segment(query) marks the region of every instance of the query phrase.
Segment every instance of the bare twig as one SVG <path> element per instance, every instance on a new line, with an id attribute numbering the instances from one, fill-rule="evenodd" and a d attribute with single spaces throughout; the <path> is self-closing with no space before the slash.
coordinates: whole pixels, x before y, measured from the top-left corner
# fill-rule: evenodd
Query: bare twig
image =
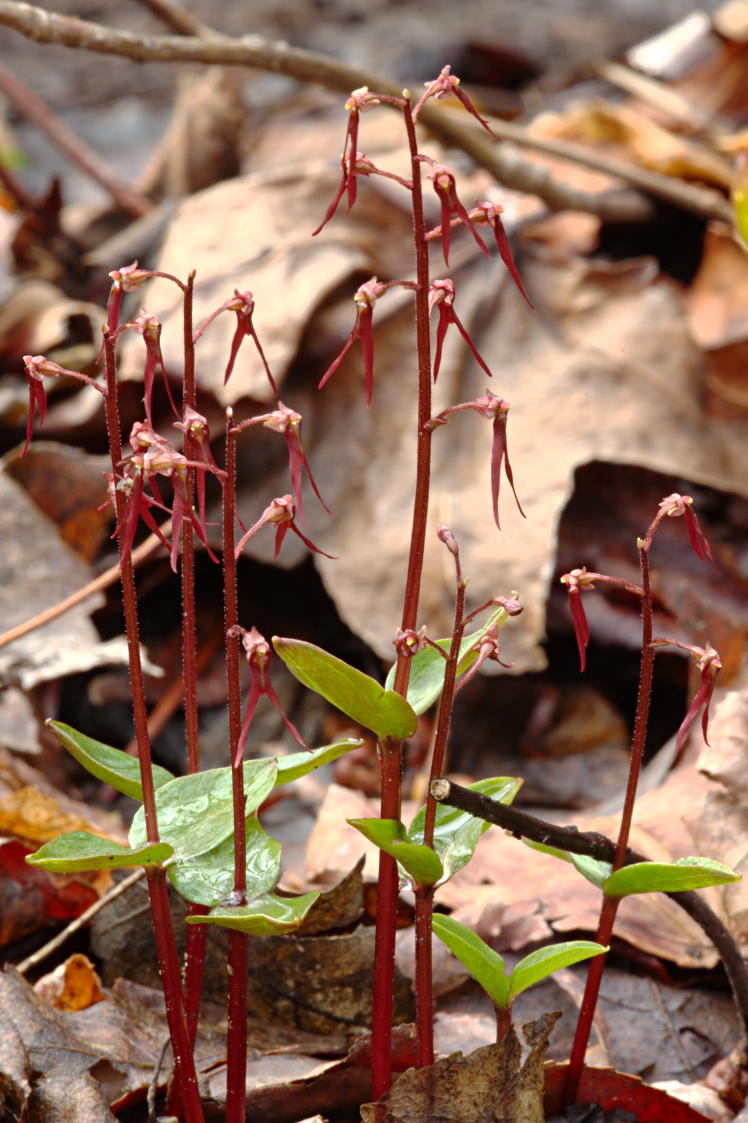
<path id="1" fill-rule="evenodd" d="M 497 802 L 479 793 L 463 787 L 443 778 L 432 781 L 431 793 L 437 801 L 464 810 L 477 817 L 501 827 L 517 838 L 522 838 L 571 853 L 586 855 L 601 861 L 612 862 L 615 854 L 615 843 L 599 832 L 579 832 L 576 827 L 562 827 L 545 821 L 511 806 Z M 729 979 L 737 1009 L 742 1022 L 744 1039 L 748 1037 L 748 967 L 735 940 L 721 920 L 696 891 L 682 891 L 667 894 L 701 927 L 719 954 Z M 647 861 L 646 857 L 629 848 L 626 852 L 624 865 Z"/>
<path id="2" fill-rule="evenodd" d="M 131 216 L 137 218 L 148 212 L 154 206 L 149 199 L 123 184 L 115 177 L 106 162 L 94 151 L 56 114 L 46 105 L 44 101 L 5 67 L 0 64 L 0 91 L 12 101 L 18 111 L 44 133 L 54 146 L 87 175 L 105 189 L 120 207 Z"/>
<path id="3" fill-rule="evenodd" d="M 363 85 L 398 97 L 401 91 L 397 84 L 381 76 L 321 55 L 254 35 L 234 39 L 175 36 L 139 35 L 47 11 L 16 0 L 0 0 L 0 22 L 33 40 L 121 56 L 135 60 L 245 66 L 288 75 L 302 81 L 346 92 Z M 595 214 L 610 222 L 635 221 L 652 216 L 648 201 L 630 193 L 592 193 L 580 191 L 552 177 L 547 170 L 522 159 L 519 154 L 489 144 L 439 108 L 429 104 L 420 115 L 421 122 L 446 144 L 463 149 L 505 186 L 539 196 L 551 210 L 576 210 Z M 717 192 L 682 182 L 632 165 L 606 160 L 580 146 L 536 139 L 520 126 L 501 121 L 496 131 L 519 145 L 608 172 L 654 196 L 708 218 L 731 222 L 731 206 Z"/>
<path id="4" fill-rule="evenodd" d="M 17 965 L 16 970 L 23 975 L 46 959 L 71 937 L 76 932 L 84 926 L 100 911 L 110 903 L 125 892 L 134 884 L 144 876 L 145 872 L 144 868 L 139 868 L 133 873 L 119 882 L 79 916 L 73 920 L 59 933 L 52 939 Z"/>
<path id="5" fill-rule="evenodd" d="M 26 621 L 17 625 L 0 635 L 0 649 L 5 646 L 57 618 L 84 601 L 93 594 L 111 586 L 119 579 L 120 571 L 119 564 L 115 564 L 95 579 L 68 597 Z M 132 562 L 135 567 L 155 552 L 161 542 L 155 534 L 151 534 L 143 543 L 132 552 Z M 167 520 L 161 527 L 162 534 L 166 535 L 170 532 L 171 520 Z"/>
<path id="6" fill-rule="evenodd" d="M 194 14 L 184 7 L 178 4 L 171 3 L 171 0 L 140 0 L 141 4 L 149 9 L 167 25 L 180 35 L 202 38 L 225 38 L 219 32 L 202 23 Z"/>

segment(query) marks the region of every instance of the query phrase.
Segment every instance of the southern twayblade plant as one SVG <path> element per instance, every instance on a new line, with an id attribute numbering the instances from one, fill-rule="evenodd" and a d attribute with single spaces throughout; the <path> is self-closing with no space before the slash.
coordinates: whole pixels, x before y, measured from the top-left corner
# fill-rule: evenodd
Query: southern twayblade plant
<path id="1" fill-rule="evenodd" d="M 256 813 L 271 790 L 361 743 L 350 739 L 278 761 L 242 761 L 256 702 L 262 694 L 281 709 L 266 667 L 272 651 L 255 629 L 243 629 L 238 622 L 236 562 L 242 543 L 235 545 L 236 439 L 241 428 L 227 416 L 226 469 L 218 469 L 211 452 L 207 423 L 196 407 L 195 345 L 213 316 L 194 332 L 192 324 L 193 275 L 184 283 L 172 276 L 140 269 L 134 264 L 113 272 L 104 333 L 104 382 L 59 367 L 40 356 L 26 356 L 30 401 L 28 438 L 36 409 L 43 421 L 46 408 L 44 378 L 70 376 L 94 385 L 104 398 L 111 458 L 110 495 L 115 512 L 138 758 L 103 745 L 66 726 L 54 726 L 62 744 L 86 767 L 104 782 L 142 802 L 131 829 L 128 848 L 83 831 L 56 838 L 30 858 L 31 863 L 58 872 L 140 865 L 146 873 L 176 1071 L 171 1106 L 189 1123 L 203 1120 L 192 1051 L 198 1015 L 206 926 L 212 923 L 229 927 L 229 1065 L 226 1118 L 232 1123 L 245 1119 L 247 933 L 289 932 L 298 926 L 317 895 L 293 899 L 272 893 L 279 874 L 279 846 L 263 832 Z M 169 552 L 173 570 L 180 570 L 187 777 L 176 778 L 152 764 L 140 654 L 139 627 L 132 547 L 140 522 L 155 533 Z M 219 482 L 224 496 L 223 567 L 226 626 L 230 767 L 209 772 L 200 771 L 197 695 L 197 641 L 194 569 L 194 534 L 200 538 L 209 553 L 205 490 L 206 473 Z M 119 325 L 123 296 L 156 275 L 175 283 L 183 295 L 184 368 L 181 417 L 174 426 L 184 434 L 182 452 L 152 427 L 152 398 L 157 370 L 164 372 L 158 321 L 144 312 L 134 321 Z M 144 419 L 132 426 L 129 454 L 124 455 L 118 413 L 117 342 L 125 331 L 135 330 L 145 342 Z M 301 416 L 279 402 L 276 412 L 261 419 L 285 434 L 294 496 L 300 510 L 302 469 L 312 476 L 300 439 Z M 229 377 L 243 339 L 251 338 L 261 353 L 271 386 L 275 388 L 253 325 L 251 293 L 235 294 L 216 312 L 235 311 L 238 324 L 225 372 Z M 180 978 L 166 880 L 189 901 L 189 926 L 184 987 Z M 255 524 L 275 523 L 278 550 L 289 528 L 314 549 L 295 524 L 295 501 L 286 495 L 271 503 L 271 515 Z M 242 638 L 253 678 L 243 723 L 239 671 Z M 281 710 L 288 730 L 296 731 Z"/>
<path id="2" fill-rule="evenodd" d="M 583 598 L 598 583 L 607 583 L 637 597 L 641 603 L 642 637 L 638 695 L 632 738 L 628 780 L 614 858 L 610 865 L 572 855 L 568 856 L 578 869 L 602 890 L 603 897 L 596 935 L 598 944 L 609 946 L 618 906 L 622 897 L 634 893 L 695 888 L 737 880 L 739 876 L 719 863 L 700 858 L 685 859 L 672 864 L 646 863 L 624 868 L 640 771 L 644 755 L 653 681 L 655 650 L 663 646 L 672 646 L 688 652 L 696 658 L 701 674 L 701 684 L 676 735 L 676 758 L 680 753 L 690 726 L 701 711 L 704 736 L 708 734 L 708 710 L 717 674 L 722 664 L 712 646 L 698 647 L 654 635 L 654 614 L 649 555 L 656 532 L 666 518 L 684 517 L 691 546 L 701 561 L 713 561 L 712 551 L 693 509 L 693 498 L 673 492 L 660 502 L 657 513 L 644 537 L 636 540 L 642 585 L 579 568 L 564 575 L 561 580 L 567 589 L 579 652 L 581 670 L 585 668 L 587 647 L 590 639 Z M 576 1097 L 606 958 L 602 955 L 591 962 L 572 1049 L 565 1090 L 565 1103 L 573 1103 Z"/>
<path id="3" fill-rule="evenodd" d="M 199 939 L 209 923 L 229 927 L 229 1063 L 226 1119 L 232 1123 L 244 1118 L 245 1092 L 247 931 L 289 930 L 298 920 L 292 904 L 267 900 L 273 863 L 255 815 L 273 771 L 265 766 L 247 775 L 243 755 L 256 702 L 262 694 L 277 703 L 267 671 L 269 644 L 238 620 L 236 561 L 245 543 L 266 527 L 275 527 L 276 556 L 290 530 L 312 551 L 323 553 L 305 534 L 300 485 L 306 472 L 314 493 L 324 505 L 300 441 L 300 416 L 277 399 L 276 409 L 242 423 L 227 411 L 224 467 L 214 464 L 206 422 L 196 406 L 196 345 L 213 319 L 227 311 L 237 316 L 224 376 L 228 381 L 246 339 L 255 346 L 276 399 L 278 390 L 254 324 L 255 303 L 250 291 L 237 291 L 197 327 L 193 328 L 193 274 L 184 282 L 169 274 L 142 269 L 135 263 L 113 272 L 104 333 L 104 381 L 94 383 L 104 397 L 112 465 L 111 496 L 115 511 L 138 756 L 138 773 L 101 750 L 88 755 L 97 770 L 137 791 L 144 806 L 134 822 L 130 850 L 146 868 L 175 1058 L 175 1095 L 173 1103 L 191 1123 L 202 1118 L 191 1052 L 197 1015 L 201 954 Z M 489 251 L 477 228 L 489 229 L 504 263 L 526 300 L 503 227 L 500 206 L 480 201 L 469 211 L 461 201 L 453 171 L 419 153 L 415 127 L 426 100 L 453 97 L 490 133 L 490 128 L 446 66 L 414 106 L 407 90 L 400 98 L 357 89 L 346 104 L 349 117 L 339 189 L 315 235 L 331 220 L 344 195 L 350 208 L 356 200 L 358 176 L 385 176 L 408 193 L 413 218 L 414 280 L 370 278 L 355 292 L 356 318 L 349 338 L 320 381 L 324 387 L 355 343 L 361 345 L 366 405 L 374 399 L 374 320 L 376 304 L 394 286 L 414 293 L 418 403 L 412 431 L 416 453 L 412 521 L 401 618 L 395 641 L 396 663 L 385 687 L 310 644 L 276 638 L 274 648 L 295 675 L 377 735 L 381 762 L 381 819 L 400 821 L 402 745 L 414 733 L 418 714 L 440 698 L 435 762 L 443 766 L 454 690 L 487 659 L 498 658 L 498 630 L 520 608 L 515 596 L 496 599 L 466 615 L 456 542 L 446 527 L 438 535 L 455 557 L 458 575 L 455 626 L 449 639 L 433 642 L 417 629 L 429 505 L 432 431 L 449 420 L 446 412 L 432 419 L 431 392 L 447 330 L 453 325 L 486 375 L 492 374 L 455 311 L 455 286 L 449 278 L 430 285 L 429 242 L 439 240 L 447 263 L 453 226 L 465 227 L 485 254 Z M 131 548 L 140 522 L 160 536 L 181 576 L 187 777 L 166 779 L 152 767 L 140 657 L 137 600 Z M 223 492 L 223 571 L 226 628 L 230 766 L 219 775 L 200 772 L 197 702 L 194 535 L 209 549 L 205 491 L 208 474 Z M 174 283 L 182 293 L 184 376 L 177 428 L 184 436 L 181 450 L 153 430 L 153 395 L 158 371 L 165 377 L 159 322 L 146 313 L 121 324 L 123 299 L 155 275 Z M 373 1083 L 376 1098 L 389 1086 L 398 865 L 383 848 L 380 865 L 373 1004 Z M 285 436 L 292 493 L 274 498 L 247 529 L 236 513 L 236 446 L 241 430 L 259 423 Z M 401 113 L 408 141 L 410 176 L 400 176 L 378 167 L 358 150 L 359 114 L 381 104 Z M 123 454 L 117 399 L 117 345 L 124 331 L 136 331 L 145 342 L 144 420 L 133 430 L 130 454 Z M 497 523 L 501 466 L 515 488 L 506 452 L 507 402 L 490 396 L 452 409 L 473 408 L 494 422 L 490 488 Z M 190 899 L 190 948 L 184 993 L 179 976 L 166 891 L 167 878 Z M 220 808 L 211 848 L 195 822 L 182 837 L 170 808 L 193 792 Z M 429 950 L 419 966 L 419 1033 L 424 1064 L 432 1057 Z M 445 874 L 446 854 L 439 854 L 440 823 L 432 800 L 423 814 L 423 837 L 410 841 L 429 851 L 436 882 Z M 40 356 L 28 357 L 30 437 L 34 411 L 45 412 L 44 378 L 61 373 Z M 119 865 L 129 856 L 82 839 L 59 844 L 72 862 L 71 844 L 79 861 Z M 440 203 L 442 222 L 430 232 L 425 225 L 422 177 L 429 180 Z M 239 683 L 240 647 L 247 637 L 252 684 L 243 721 Z M 422 884 L 419 930 L 430 950 L 432 882 Z M 438 307 L 437 362 L 431 362 L 429 314 Z M 464 637 L 466 627 L 478 612 L 491 609 L 480 630 Z M 264 881 L 254 882 L 257 852 L 266 853 Z M 65 861 L 52 847 L 38 861 Z M 64 735 L 83 754 L 75 733 Z M 261 908 L 251 907 L 258 884 Z"/>
<path id="4" fill-rule="evenodd" d="M 484 254 L 490 253 L 477 228 L 487 226 L 495 238 L 501 258 L 525 297 L 501 221 L 501 208 L 481 201 L 469 212 L 460 198 L 453 171 L 419 152 L 416 130 L 419 113 L 428 100 L 454 97 L 492 135 L 491 130 L 447 65 L 414 104 L 407 89 L 398 97 L 361 88 L 353 92 L 345 105 L 348 117 L 339 188 L 314 234 L 318 235 L 333 217 L 345 195 L 349 211 L 357 199 L 358 177 L 386 176 L 408 193 L 413 222 L 415 278 L 403 280 L 370 278 L 355 292 L 356 319 L 345 345 L 324 374 L 319 385 L 326 386 L 353 345 L 360 343 L 366 404 L 370 406 L 375 396 L 374 323 L 376 305 L 393 286 L 413 291 L 415 308 L 415 349 L 418 393 L 414 432 L 416 462 L 409 550 L 401 619 L 395 642 L 397 659 L 385 689 L 349 668 L 331 662 L 331 657 L 285 639 L 275 641 L 277 651 L 299 678 L 377 734 L 381 773 L 380 819 L 400 822 L 403 741 L 414 730 L 417 710 L 410 702 L 409 681 L 422 647 L 417 627 L 429 508 L 432 433 L 447 417 L 432 418 L 432 381 L 438 373 L 445 334 L 451 324 L 460 332 L 473 358 L 490 377 L 491 373 L 454 310 L 455 287 L 450 278 L 430 284 L 429 243 L 440 239 L 444 261 L 448 264 L 452 225 L 466 228 Z M 398 870 L 393 856 L 382 849 L 379 870 L 372 1032 L 373 1094 L 378 1099 L 391 1084 L 392 1004 Z M 360 114 L 382 105 L 402 114 L 409 152 L 409 176 L 399 176 L 378 167 L 359 148 Z M 498 482 L 502 461 L 513 488 L 506 452 L 506 403 L 499 398 L 502 412 L 489 411 L 494 424 L 492 490 L 495 519 L 498 523 Z M 420 1054 L 426 1064 L 430 1055 L 430 983 L 419 988 L 425 996 L 419 1018 Z M 428 231 L 424 219 L 423 184 L 425 172 L 442 208 L 439 228 Z M 461 639 L 454 635 L 444 642 L 451 652 L 448 660 L 430 648 L 429 667 L 433 668 L 433 657 L 447 664 L 447 675 L 456 675 Z M 436 362 L 432 365 L 429 321 L 430 311 L 439 307 Z M 425 845 L 432 846 L 433 808 L 426 827 Z M 443 673 L 436 693 L 427 705 L 436 699 L 445 680 Z M 430 922 L 424 946 L 430 947 Z M 423 980 L 430 970 L 426 967 L 418 974 Z M 481 658 L 489 657 L 489 642 Z M 445 746 L 448 720 L 442 732 Z"/>

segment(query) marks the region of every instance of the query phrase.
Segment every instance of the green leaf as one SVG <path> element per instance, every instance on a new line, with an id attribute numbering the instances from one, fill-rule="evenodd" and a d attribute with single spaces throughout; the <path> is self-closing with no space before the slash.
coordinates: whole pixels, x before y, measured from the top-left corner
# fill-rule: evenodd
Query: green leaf
<path id="1" fill-rule="evenodd" d="M 49 720 L 45 723 L 54 733 L 65 749 L 90 773 L 98 779 L 120 792 L 142 802 L 142 790 L 138 758 L 93 739 L 58 721 Z M 154 787 L 157 788 L 174 778 L 171 773 L 154 764 L 152 770 Z"/>
<path id="2" fill-rule="evenodd" d="M 320 648 L 304 641 L 277 637 L 272 637 L 275 650 L 295 677 L 359 724 L 373 731 L 380 740 L 391 737 L 399 742 L 414 734 L 416 726 L 416 715 L 409 704 L 399 695 L 381 686 L 376 680 L 352 667 Z"/>
<path id="3" fill-rule="evenodd" d="M 422 714 L 436 701 L 442 689 L 446 664 L 446 660 L 430 645 L 418 651 L 412 658 L 407 700 L 416 714 Z M 501 629 L 508 619 L 505 609 L 500 608 L 492 612 L 480 629 L 462 638 L 460 646 L 458 669 L 458 676 L 469 669 L 477 657 L 477 652 L 470 650 L 486 633 L 494 623 Z M 395 680 L 396 664 L 392 665 L 386 680 L 386 688 L 392 689 Z M 451 637 L 435 641 L 446 654 L 451 646 Z"/>
<path id="4" fill-rule="evenodd" d="M 480 838 L 491 824 L 464 811 L 444 804 L 437 804 L 434 831 L 434 847 L 442 862 L 443 872 L 440 884 L 448 880 L 471 859 Z M 488 797 L 497 802 L 508 804 L 512 802 L 522 784 L 522 779 L 506 777 L 484 779 L 470 785 L 470 789 Z M 423 840 L 426 810 L 423 806 L 416 815 L 408 832 L 410 842 L 421 844 Z"/>
<path id="5" fill-rule="evenodd" d="M 735 882 L 741 879 L 741 875 L 725 865 L 710 859 L 697 857 L 689 857 L 676 860 L 672 863 L 644 862 L 625 866 L 609 876 L 602 887 L 608 896 L 618 897 L 649 892 L 676 892 Z"/>
<path id="6" fill-rule="evenodd" d="M 482 939 L 469 928 L 450 917 L 436 914 L 432 917 L 432 927 L 434 932 L 460 961 L 487 993 L 496 1006 L 504 1011 L 510 1007 L 510 979 L 506 974 L 503 958 L 486 944 Z"/>
<path id="7" fill-rule="evenodd" d="M 269 892 L 243 906 L 218 906 L 205 916 L 186 917 L 187 923 L 215 925 L 232 929 L 254 935 L 275 935 L 292 931 L 300 925 L 312 905 L 319 896 L 319 892 L 315 891 L 295 898 L 283 898 Z"/>
<path id="8" fill-rule="evenodd" d="M 233 833 L 233 809 L 230 768 L 220 768 L 180 777 L 161 786 L 156 793 L 156 807 L 160 839 L 173 845 L 176 860 L 181 862 L 206 854 Z M 274 759 L 247 761 L 244 768 L 246 803 L 246 815 L 255 812 L 274 787 L 277 774 L 277 765 Z M 133 820 L 129 836 L 130 843 L 133 847 L 141 845 L 146 841 L 144 810 L 139 808 Z"/>
<path id="9" fill-rule="evenodd" d="M 187 861 L 178 861 L 169 867 L 168 872 L 173 886 L 186 900 L 210 907 L 216 906 L 228 899 L 234 887 L 234 840 L 232 834 L 211 850 Z M 275 886 L 280 875 L 281 859 L 281 844 L 266 833 L 255 815 L 250 815 L 246 822 L 246 854 L 247 892 L 254 898 L 265 894 Z"/>
<path id="10" fill-rule="evenodd" d="M 148 844 L 132 849 L 85 831 L 74 831 L 57 837 L 26 858 L 29 864 L 52 872 L 69 873 L 102 869 L 138 866 L 149 867 L 160 865 L 172 855 L 172 847 L 166 843 Z"/>
<path id="11" fill-rule="evenodd" d="M 548 977 L 561 968 L 575 964 L 593 956 L 605 953 L 610 949 L 597 943 L 588 941 L 571 941 L 541 948 L 524 957 L 515 967 L 511 974 L 508 1000 L 510 1004 L 523 990 Z"/>
<path id="12" fill-rule="evenodd" d="M 399 820 L 371 818 L 349 819 L 347 821 L 381 849 L 396 859 L 414 888 L 436 884 L 443 875 L 442 863 L 434 850 L 422 844 L 414 844 L 409 838 L 404 826 Z"/>
<path id="13" fill-rule="evenodd" d="M 363 745 L 363 740 L 356 738 L 346 738 L 309 752 L 305 751 L 273 758 L 277 762 L 278 772 L 275 786 L 281 786 L 294 780 L 325 764 L 337 759 L 346 753 Z"/>

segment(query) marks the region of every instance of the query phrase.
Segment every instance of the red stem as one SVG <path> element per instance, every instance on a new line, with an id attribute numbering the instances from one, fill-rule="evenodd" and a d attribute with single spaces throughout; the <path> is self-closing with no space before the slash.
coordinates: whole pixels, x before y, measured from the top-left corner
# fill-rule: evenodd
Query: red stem
<path id="1" fill-rule="evenodd" d="M 239 903 L 246 902 L 246 843 L 244 773 L 242 762 L 236 760 L 241 728 L 240 639 L 236 631 L 238 623 L 238 592 L 235 547 L 236 473 L 236 434 L 233 430 L 233 413 L 229 408 L 226 415 L 226 478 L 224 487 L 223 528 L 224 619 L 226 631 L 226 663 L 229 730 L 229 758 L 231 767 L 234 823 L 234 899 Z M 248 997 L 248 939 L 245 933 L 230 930 L 228 938 L 228 985 L 227 1079 L 226 1123 L 244 1123 L 246 1108 L 247 1005 Z"/>
<path id="2" fill-rule="evenodd" d="M 415 892 L 415 979 L 417 1054 L 419 1068 L 434 1064 L 433 1021 L 432 950 L 432 921 L 434 886 L 419 886 Z"/>
<path id="3" fill-rule="evenodd" d="M 658 515 L 644 540 L 639 543 L 640 566 L 642 581 L 642 649 L 637 706 L 632 739 L 629 774 L 612 871 L 623 867 L 629 839 L 639 776 L 644 755 L 652 689 L 655 650 L 652 646 L 653 616 L 649 552 L 653 532 L 660 520 Z M 577 1023 L 564 1090 L 564 1107 L 576 1102 L 607 954 L 590 958 L 585 989 Z M 598 943 L 609 946 L 620 899 L 604 896 L 595 939 Z"/>
<path id="4" fill-rule="evenodd" d="M 415 921 L 416 927 L 416 1031 L 419 1066 L 424 1067 L 434 1063 L 433 1033 L 432 922 L 434 886 L 417 888 Z M 464 617 L 465 587 L 460 570 L 459 557 L 455 556 L 457 583 L 453 632 L 445 669 L 445 675 L 437 715 L 435 740 L 430 773 L 430 782 L 445 774 L 447 745 L 454 699 L 459 652 L 465 625 Z M 436 803 L 429 792 L 426 805 L 423 843 L 433 849 Z"/>
<path id="5" fill-rule="evenodd" d="M 191 520 L 185 519 L 182 525 L 181 573 L 182 619 L 182 675 L 184 687 L 183 701 L 188 774 L 200 772 L 199 714 L 197 697 L 198 675 L 194 530 Z M 184 968 L 184 988 L 188 1024 L 193 1047 L 196 1036 L 207 942 L 207 925 L 191 925 L 187 926 Z M 196 410 L 195 351 L 193 339 L 193 311 L 194 271 L 189 274 L 183 293 L 183 415 L 187 406 Z M 193 462 L 197 456 L 196 442 L 189 428 L 185 432 L 184 452 L 187 459 Z M 194 500 L 195 470 L 190 467 L 187 471 L 186 486 L 189 495 Z M 190 902 L 188 909 L 188 916 L 205 915 L 209 910 L 204 906 Z"/>
<path id="6" fill-rule="evenodd" d="M 422 198 L 421 165 L 418 156 L 416 130 L 412 119 L 410 98 L 406 94 L 403 109 L 411 161 L 413 231 L 416 267 L 415 310 L 418 366 L 417 451 L 415 490 L 408 567 L 403 605 L 402 631 L 414 630 L 417 622 L 429 505 L 431 434 L 426 425 L 431 415 L 431 371 L 428 303 L 429 266 Z M 390 1087 L 392 1076 L 391 1051 L 394 968 L 398 882 L 396 861 L 381 851 L 379 863 L 372 1026 L 372 1078 L 374 1100 L 379 1099 Z M 381 818 L 400 818 L 402 750 L 401 742 L 385 741 L 380 745 L 381 761 Z M 410 660 L 405 656 L 398 656 L 394 688 L 401 696 L 406 697 L 410 673 Z"/>
<path id="7" fill-rule="evenodd" d="M 203 1115 L 186 1016 L 165 871 L 159 868 L 148 873 L 149 897 L 169 1030 L 174 1056 L 176 1090 L 186 1123 L 203 1123 Z M 118 536 L 122 594 L 129 659 L 135 733 L 137 741 L 147 838 L 149 842 L 159 842 L 151 754 L 140 652 L 139 627 L 135 581 L 131 555 L 122 556 L 122 534 Z M 105 400 L 108 437 L 115 483 L 121 473 L 122 448 L 117 397 L 115 333 L 121 301 L 121 292 L 115 284 L 109 304 L 107 325 L 104 330 L 104 351 L 107 393 Z M 125 496 L 114 487 L 117 524 L 124 527 Z"/>

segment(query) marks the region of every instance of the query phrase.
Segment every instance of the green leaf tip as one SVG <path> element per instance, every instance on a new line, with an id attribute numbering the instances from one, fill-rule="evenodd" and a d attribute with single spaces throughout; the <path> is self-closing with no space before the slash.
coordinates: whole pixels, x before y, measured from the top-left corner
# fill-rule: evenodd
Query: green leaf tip
<path id="1" fill-rule="evenodd" d="M 306 641 L 275 636 L 272 642 L 276 652 L 291 672 L 302 684 L 315 691 L 357 723 L 374 732 L 380 740 L 390 739 L 401 741 L 413 735 L 417 724 L 417 714 L 403 697 L 382 686 L 374 679 L 320 648 Z"/>
<path id="2" fill-rule="evenodd" d="M 691 890 L 732 883 L 741 879 L 741 875 L 722 863 L 707 858 L 689 857 L 675 860 L 671 863 L 645 862 L 628 865 L 612 873 L 604 882 L 603 889 L 608 896 L 620 897 L 649 892 L 675 892 Z"/>
<path id="3" fill-rule="evenodd" d="M 64 723 L 50 719 L 45 723 L 55 735 L 65 749 L 92 775 L 121 793 L 142 802 L 143 797 L 138 758 L 81 733 Z M 175 777 L 165 769 L 153 764 L 152 771 L 154 787 L 158 788 Z"/>

